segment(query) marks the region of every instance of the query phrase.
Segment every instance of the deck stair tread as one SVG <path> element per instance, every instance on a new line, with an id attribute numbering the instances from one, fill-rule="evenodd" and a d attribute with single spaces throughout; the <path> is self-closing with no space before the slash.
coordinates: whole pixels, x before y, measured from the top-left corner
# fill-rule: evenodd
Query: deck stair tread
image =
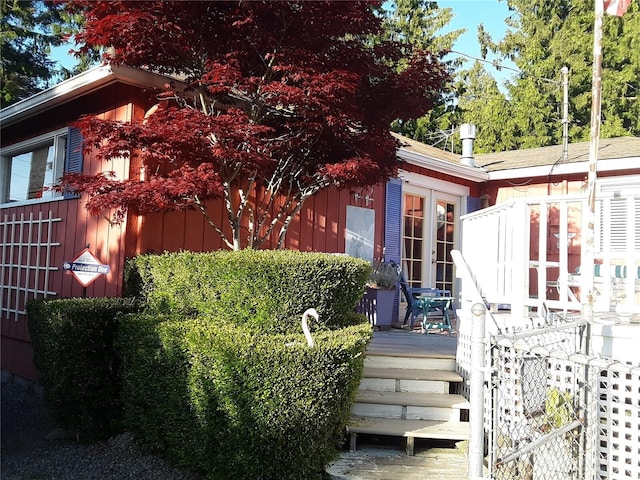
<path id="1" fill-rule="evenodd" d="M 468 409 L 470 404 L 462 395 L 454 394 L 423 393 L 407 392 L 394 392 L 366 391 L 362 390 L 357 393 L 355 402 L 359 403 L 412 406 L 425 407 L 447 408 Z"/>
<path id="2" fill-rule="evenodd" d="M 374 332 L 373 338 L 367 350 L 367 356 L 377 355 L 410 358 L 418 358 L 455 359 L 457 340 L 455 337 L 436 335 L 428 335 L 416 333 L 400 333 Z"/>
<path id="3" fill-rule="evenodd" d="M 456 357 L 455 353 L 445 353 L 425 351 L 410 351 L 412 350 L 404 351 L 400 350 L 395 347 L 388 348 L 384 346 L 377 346 L 371 347 L 367 350 L 367 356 L 383 356 L 409 358 L 423 358 L 446 359 L 455 359 Z"/>
<path id="4" fill-rule="evenodd" d="M 449 382 L 462 382 L 462 377 L 456 372 L 445 370 L 409 369 L 369 367 L 365 366 L 363 377 L 368 378 L 407 380 L 423 380 Z"/>
<path id="5" fill-rule="evenodd" d="M 467 440 L 469 437 L 469 422 L 457 422 L 393 419 L 365 417 L 352 417 L 348 425 L 348 432 L 353 433 L 421 438 L 456 440 Z"/>
<path id="6" fill-rule="evenodd" d="M 463 420 L 468 416 L 463 412 L 471 407 L 463 395 L 449 393 L 451 385 L 463 382 L 463 378 L 456 370 L 456 338 L 448 336 L 431 336 L 412 333 L 374 332 L 374 336 L 367 350 L 362 380 L 352 408 L 352 416 L 348 426 L 352 451 L 356 451 L 358 434 L 384 435 L 394 437 L 405 437 L 407 455 L 414 455 L 415 438 L 426 438 L 445 440 L 467 440 L 469 436 L 469 423 Z"/>

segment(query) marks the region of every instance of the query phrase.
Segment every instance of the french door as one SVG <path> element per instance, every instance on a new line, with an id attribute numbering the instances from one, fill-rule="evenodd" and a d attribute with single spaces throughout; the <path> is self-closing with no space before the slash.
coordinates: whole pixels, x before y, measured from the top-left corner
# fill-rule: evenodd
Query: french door
<path id="1" fill-rule="evenodd" d="M 417 187 L 403 189 L 402 221 L 402 265 L 407 279 L 411 287 L 434 287 L 447 290 L 454 294 L 455 279 L 453 268 L 453 262 L 450 253 L 457 246 L 459 209 L 459 197 L 440 191 Z"/>

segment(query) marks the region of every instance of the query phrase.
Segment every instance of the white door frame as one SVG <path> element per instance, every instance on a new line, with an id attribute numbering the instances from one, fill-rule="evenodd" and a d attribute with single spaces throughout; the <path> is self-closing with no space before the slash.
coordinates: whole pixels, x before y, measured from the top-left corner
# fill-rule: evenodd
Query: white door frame
<path id="1" fill-rule="evenodd" d="M 430 212 L 435 212 L 437 199 L 446 200 L 456 204 L 458 209 L 458 215 L 455 221 L 455 237 L 454 241 L 457 249 L 461 243 L 461 231 L 460 216 L 467 214 L 467 198 L 470 194 L 470 188 L 467 186 L 429 177 L 411 172 L 401 170 L 397 176 L 403 180 L 402 197 L 402 214 L 404 218 L 404 194 L 408 193 L 423 196 L 425 200 L 425 211 Z M 425 243 L 423 247 L 423 259 L 424 257 L 422 276 L 424 280 L 435 284 L 435 269 L 431 263 L 432 251 L 435 246 L 436 233 L 435 222 L 426 221 L 424 235 Z M 459 280 L 455 280 L 455 292 L 459 291 Z"/>

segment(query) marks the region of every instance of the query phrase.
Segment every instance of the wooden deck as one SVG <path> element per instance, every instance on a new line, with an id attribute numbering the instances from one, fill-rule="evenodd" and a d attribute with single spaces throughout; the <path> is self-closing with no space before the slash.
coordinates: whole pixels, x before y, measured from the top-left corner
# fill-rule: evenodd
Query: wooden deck
<path id="1" fill-rule="evenodd" d="M 368 353 L 400 357 L 433 358 L 455 359 L 456 355 L 457 339 L 455 336 L 432 334 L 421 334 L 416 331 L 394 330 L 387 331 L 378 331 L 374 332 L 373 337 L 368 349 Z"/>
<path id="2" fill-rule="evenodd" d="M 464 449 L 436 448 L 417 448 L 415 456 L 408 456 L 401 451 L 384 447 L 373 447 L 352 452 L 346 452 L 335 462 L 328 467 L 326 471 L 332 480 L 423 480 L 427 479 L 442 480 L 468 480 L 468 462 L 466 453 Z"/>
<path id="3" fill-rule="evenodd" d="M 465 449 L 469 423 L 462 422 L 411 420 L 365 417 L 353 417 L 348 430 L 352 433 L 373 435 L 374 443 L 365 442 L 357 448 L 352 444 L 352 451 L 344 451 L 338 460 L 327 468 L 330 478 L 337 480 L 413 480 L 430 478 L 460 480 L 468 478 L 468 462 Z M 431 380 L 446 383 L 444 392 L 448 393 L 448 382 L 458 382 L 462 379 L 455 371 L 455 363 L 457 340 L 455 336 L 436 334 L 422 334 L 416 331 L 393 329 L 389 331 L 375 331 L 367 352 L 369 359 L 374 355 L 376 364 L 384 361 L 384 366 L 364 366 L 370 377 L 391 378 L 398 382 Z M 466 400 L 458 395 L 439 395 L 427 392 L 415 393 L 365 391 L 359 393 L 360 398 L 374 396 L 383 398 L 379 403 L 390 403 L 383 399 L 386 395 L 416 397 L 432 405 L 431 397 L 442 397 L 442 401 L 460 400 L 466 405 Z M 391 437 L 405 438 L 405 443 L 390 439 Z M 422 367 L 426 362 L 432 367 L 425 371 Z M 376 439 L 387 439 L 377 444 Z M 453 448 L 454 443 L 462 448 Z M 414 443 L 414 439 L 430 439 L 421 440 Z M 411 452 L 408 456 L 409 444 Z"/>

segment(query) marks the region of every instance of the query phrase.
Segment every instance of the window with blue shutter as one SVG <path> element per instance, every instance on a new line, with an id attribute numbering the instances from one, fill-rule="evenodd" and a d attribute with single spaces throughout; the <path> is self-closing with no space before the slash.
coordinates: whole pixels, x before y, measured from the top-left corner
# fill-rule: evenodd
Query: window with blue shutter
<path id="1" fill-rule="evenodd" d="M 71 127 L 68 129 L 67 144 L 67 148 L 65 162 L 65 167 L 64 169 L 65 173 L 82 173 L 83 155 L 83 140 L 80 132 L 77 128 Z M 73 193 L 65 192 L 64 197 L 65 199 L 74 198 L 78 198 L 78 195 Z"/>
<path id="2" fill-rule="evenodd" d="M 387 183 L 386 190 L 385 213 L 384 250 L 384 259 L 387 261 L 395 261 L 399 266 L 401 259 L 401 245 L 402 199 L 402 180 L 398 178 L 394 178 Z M 392 318 L 392 322 L 398 322 L 399 294 L 399 290 L 396 290 Z"/>
<path id="3" fill-rule="evenodd" d="M 471 196 L 467 197 L 467 208 L 466 213 L 471 213 L 478 210 L 482 209 L 482 199 L 478 197 L 469 197 Z"/>
<path id="4" fill-rule="evenodd" d="M 68 171 L 67 165 L 71 166 L 72 171 L 80 171 L 82 167 L 82 155 L 81 148 L 75 148 L 76 154 L 75 158 L 69 158 L 69 143 L 72 139 L 76 145 L 81 146 L 82 142 L 79 131 L 63 128 L 0 149 L 0 204 L 15 204 L 54 199 L 61 195 L 52 188 L 65 171 Z"/>

